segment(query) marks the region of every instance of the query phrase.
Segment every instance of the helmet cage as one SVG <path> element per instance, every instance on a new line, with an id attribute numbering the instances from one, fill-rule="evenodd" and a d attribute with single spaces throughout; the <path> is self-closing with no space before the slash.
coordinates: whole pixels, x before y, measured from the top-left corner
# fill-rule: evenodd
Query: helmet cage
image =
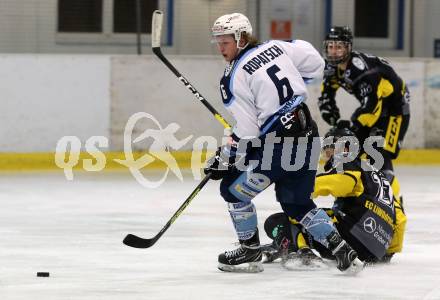
<path id="1" fill-rule="evenodd" d="M 331 40 L 326 40 L 323 42 L 324 54 L 326 59 L 330 65 L 334 65 L 334 66 L 339 64 L 344 63 L 350 58 L 350 56 L 352 49 L 352 43 L 350 42 L 340 40 L 336 40 L 330 39 Z M 328 49 L 329 45 L 333 44 L 336 43 L 341 43 L 345 49 L 345 52 L 340 55 L 330 55 Z M 338 52 L 337 49 L 336 52 Z"/>
<path id="2" fill-rule="evenodd" d="M 335 65 L 346 62 L 349 58 L 352 50 L 353 36 L 352 32 L 350 28 L 346 26 L 336 26 L 331 28 L 326 37 L 323 44 L 324 52 L 325 56 L 330 65 Z M 333 42 L 337 42 L 342 44 L 345 48 L 345 53 L 338 55 L 330 55 L 328 49 L 329 45 Z"/>
<path id="3" fill-rule="evenodd" d="M 323 142 L 322 151 L 325 152 L 330 149 L 334 150 L 333 151 L 332 155 L 325 155 L 326 158 L 333 163 L 333 161 L 337 162 L 343 160 L 348 157 L 352 159 L 357 158 L 359 151 L 359 142 L 358 140 L 352 131 L 346 128 L 332 128 L 325 136 Z"/>

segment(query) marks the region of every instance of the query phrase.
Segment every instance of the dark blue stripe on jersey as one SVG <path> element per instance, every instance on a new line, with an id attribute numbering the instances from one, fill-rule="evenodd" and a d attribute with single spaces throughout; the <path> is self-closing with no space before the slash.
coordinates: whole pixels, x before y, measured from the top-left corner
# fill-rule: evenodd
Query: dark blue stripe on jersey
<path id="1" fill-rule="evenodd" d="M 267 120 L 263 125 L 261 131 L 260 129 L 261 134 L 264 134 L 268 132 L 268 131 L 272 126 L 279 118 L 280 116 L 277 114 L 275 114 Z"/>
<path id="2" fill-rule="evenodd" d="M 220 81 L 220 92 L 224 105 L 227 106 L 232 102 L 234 97 L 232 93 L 231 94 L 230 83 L 231 78 L 223 76 L 221 80 Z"/>
<path id="3" fill-rule="evenodd" d="M 257 49 L 259 47 L 254 47 L 256 48 L 252 48 L 243 53 L 241 57 L 239 57 L 238 61 L 235 62 L 234 65 L 231 75 L 228 77 L 223 76 L 222 81 L 225 77 L 228 82 L 229 90 L 228 88 L 230 95 L 231 93 L 231 98 L 227 98 L 229 99 L 225 102 L 224 100 L 223 102 L 225 106 L 230 106 L 235 98 L 232 92 L 233 90 L 233 85 L 235 73 L 237 69 L 236 67 L 240 64 L 241 61 Z"/>
<path id="4" fill-rule="evenodd" d="M 314 78 L 310 78 L 302 77 L 303 81 L 307 84 L 313 81 Z"/>
<path id="5" fill-rule="evenodd" d="M 272 128 L 274 123 L 279 120 L 280 116 L 290 111 L 291 111 L 304 101 L 304 97 L 299 95 L 295 95 L 293 98 L 284 103 L 284 105 L 279 108 L 279 110 L 266 120 L 266 122 L 262 125 L 260 130 L 261 134 L 265 134 Z"/>

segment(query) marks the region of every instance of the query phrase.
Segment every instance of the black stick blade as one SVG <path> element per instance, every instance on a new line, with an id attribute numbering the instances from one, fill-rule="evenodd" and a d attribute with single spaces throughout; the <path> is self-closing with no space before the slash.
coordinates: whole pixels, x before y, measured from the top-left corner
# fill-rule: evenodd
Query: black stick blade
<path id="1" fill-rule="evenodd" d="M 144 239 L 135 235 L 131 234 L 129 234 L 124 238 L 123 242 L 125 245 L 136 248 L 148 248 L 154 245 L 157 240 L 157 239 L 154 238 L 150 239 Z"/>

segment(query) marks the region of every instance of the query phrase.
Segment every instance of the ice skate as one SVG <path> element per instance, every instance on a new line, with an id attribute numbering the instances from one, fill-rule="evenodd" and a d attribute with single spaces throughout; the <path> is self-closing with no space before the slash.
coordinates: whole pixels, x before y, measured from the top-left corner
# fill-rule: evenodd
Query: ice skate
<path id="1" fill-rule="evenodd" d="M 348 274 L 356 274 L 362 270 L 364 266 L 364 263 L 358 259 L 358 255 L 356 251 L 347 243 L 343 240 L 341 236 L 336 232 L 335 232 L 330 235 L 328 239 L 329 243 L 329 247 L 336 259 L 337 263 L 337 268 L 341 271 Z"/>
<path id="2" fill-rule="evenodd" d="M 263 245 L 260 247 L 262 252 L 262 263 L 271 263 L 280 258 L 281 256 L 281 252 L 278 248 L 274 243 L 269 243 L 271 244 L 267 244 Z"/>
<path id="3" fill-rule="evenodd" d="M 281 245 L 279 246 L 278 247 L 276 241 L 270 244 L 268 244 L 261 246 L 261 250 L 263 255 L 263 263 L 271 263 L 280 258 L 283 259 L 291 252 L 295 252 L 295 248 L 294 246 L 289 239 L 285 238 L 284 237 L 281 241 Z"/>
<path id="4" fill-rule="evenodd" d="M 290 253 L 282 260 L 282 266 L 288 270 L 297 271 L 312 270 L 316 270 L 327 269 L 328 267 L 321 258 L 314 253 L 310 248 L 307 247 L 300 249 L 296 252 Z"/>
<path id="5" fill-rule="evenodd" d="M 259 273 L 263 271 L 262 260 L 262 253 L 259 241 L 258 230 L 251 239 L 247 240 L 240 241 L 240 247 L 234 250 L 227 251 L 219 255 L 218 260 L 218 267 L 221 271 L 230 272 Z"/>

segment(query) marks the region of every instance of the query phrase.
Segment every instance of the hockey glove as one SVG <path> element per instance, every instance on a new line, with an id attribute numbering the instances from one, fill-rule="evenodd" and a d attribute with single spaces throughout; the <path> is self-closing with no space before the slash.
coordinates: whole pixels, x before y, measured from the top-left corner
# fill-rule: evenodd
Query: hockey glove
<path id="1" fill-rule="evenodd" d="M 223 178 L 227 175 L 231 173 L 236 169 L 233 163 L 230 163 L 232 157 L 226 155 L 223 151 L 223 147 L 219 147 L 216 152 L 215 155 L 208 160 L 204 169 L 205 174 L 211 173 L 211 179 L 215 180 L 219 180 Z"/>
<path id="2" fill-rule="evenodd" d="M 337 128 L 340 129 L 345 129 L 343 128 L 351 129 L 352 126 L 352 122 L 348 120 L 339 120 L 336 125 Z"/>
<path id="3" fill-rule="evenodd" d="M 346 128 L 351 130 L 352 132 L 356 134 L 359 128 L 357 124 L 351 121 L 347 120 L 339 120 L 336 125 L 337 128 L 340 129 Z"/>
<path id="4" fill-rule="evenodd" d="M 325 122 L 332 126 L 335 126 L 340 117 L 339 109 L 337 107 L 333 107 L 328 101 L 320 101 L 319 104 L 319 108 L 322 117 Z"/>
<path id="5" fill-rule="evenodd" d="M 373 127 L 372 129 L 371 127 L 370 134 L 368 135 L 373 136 L 380 136 L 385 137 L 385 131 L 382 129 L 377 127 Z"/>

